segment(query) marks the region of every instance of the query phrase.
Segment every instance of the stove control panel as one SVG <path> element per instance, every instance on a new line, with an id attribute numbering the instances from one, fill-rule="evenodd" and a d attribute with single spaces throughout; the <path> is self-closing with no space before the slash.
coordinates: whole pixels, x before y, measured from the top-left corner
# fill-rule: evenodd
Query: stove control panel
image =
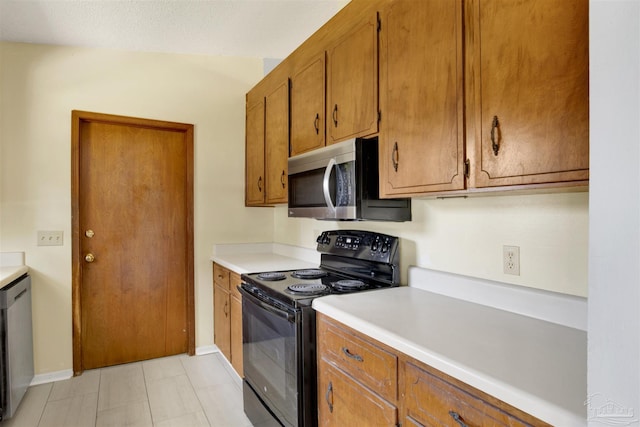
<path id="1" fill-rule="evenodd" d="M 330 254 L 348 257 L 381 262 L 392 263 L 398 256 L 398 250 L 399 238 L 383 234 L 365 231 L 351 230 L 323 231 L 317 238 L 317 250 L 322 253 Z"/>

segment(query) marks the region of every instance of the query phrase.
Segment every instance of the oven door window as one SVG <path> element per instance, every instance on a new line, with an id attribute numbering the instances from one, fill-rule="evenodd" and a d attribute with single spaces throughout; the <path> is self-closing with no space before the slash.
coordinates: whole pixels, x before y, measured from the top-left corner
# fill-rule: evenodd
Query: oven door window
<path id="1" fill-rule="evenodd" d="M 243 294 L 243 351 L 245 379 L 267 404 L 273 413 L 286 425 L 297 425 L 298 415 L 298 376 L 297 365 L 298 353 L 296 323 L 282 316 L 279 309 L 265 309 L 262 302 L 250 295 Z"/>

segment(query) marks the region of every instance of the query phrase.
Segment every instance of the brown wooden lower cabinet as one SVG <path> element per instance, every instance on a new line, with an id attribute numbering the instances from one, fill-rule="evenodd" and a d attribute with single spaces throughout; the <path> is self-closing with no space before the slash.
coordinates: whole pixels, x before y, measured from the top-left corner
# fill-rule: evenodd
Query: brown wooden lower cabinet
<path id="1" fill-rule="evenodd" d="M 216 263 L 213 264 L 214 312 L 214 342 L 216 345 L 241 377 L 243 376 L 242 359 L 242 309 L 241 296 L 236 287 L 240 285 L 240 275 Z"/>
<path id="2" fill-rule="evenodd" d="M 320 426 L 453 426 L 457 427 L 492 426 L 550 426 L 536 418 L 493 397 L 381 343 L 318 312 L 317 318 L 318 366 L 318 413 Z"/>
<path id="3" fill-rule="evenodd" d="M 321 359 L 319 363 L 319 383 L 318 398 L 319 426 L 364 426 L 368 425 L 385 426 L 396 426 L 398 422 L 398 411 L 396 406 L 362 385 L 351 376 L 336 367 L 325 359 Z"/>

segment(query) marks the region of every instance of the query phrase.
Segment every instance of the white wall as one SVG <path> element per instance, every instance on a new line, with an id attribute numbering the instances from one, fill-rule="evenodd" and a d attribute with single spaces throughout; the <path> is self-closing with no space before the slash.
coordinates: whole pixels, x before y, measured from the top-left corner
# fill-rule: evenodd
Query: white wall
<path id="1" fill-rule="evenodd" d="M 71 258 L 70 141 L 71 110 L 75 109 L 121 115 L 190 123 L 195 124 L 195 186 L 194 199 L 196 331 L 196 347 L 211 345 L 213 340 L 211 249 L 214 243 L 272 241 L 273 209 L 244 209 L 244 139 L 245 93 L 262 78 L 262 61 L 258 59 L 124 52 L 119 51 L 8 43 L 0 43 L 0 168 L 0 243 L 2 251 L 24 251 L 33 279 L 35 366 L 36 374 L 72 369 L 71 288 Z M 64 230 L 64 247 L 39 247 L 35 246 L 37 230 Z"/>
<path id="2" fill-rule="evenodd" d="M 366 229 L 399 236 L 401 240 L 401 280 L 406 283 L 407 266 L 413 265 L 525 286 L 580 296 L 587 296 L 588 192 L 570 193 L 443 199 L 412 199 L 413 221 L 404 223 L 372 222 L 335 222 L 288 218 L 286 208 L 276 208 L 274 238 L 279 242 L 314 248 L 316 238 L 320 231 L 332 229 Z M 502 261 L 503 245 L 520 246 L 521 275 L 517 276 L 504 274 Z"/>
<path id="3" fill-rule="evenodd" d="M 591 106 L 590 113 L 591 153 L 590 174 L 590 213 L 588 363 L 588 392 L 590 399 L 590 409 L 594 409 L 609 400 L 624 410 L 632 410 L 633 416 L 628 419 L 619 419 L 611 421 L 631 421 L 629 425 L 640 425 L 640 150 L 640 0 L 616 1 L 591 0 L 590 5 L 590 92 Z M 594 417 L 592 412 L 589 425 L 599 426 L 610 419 Z"/>

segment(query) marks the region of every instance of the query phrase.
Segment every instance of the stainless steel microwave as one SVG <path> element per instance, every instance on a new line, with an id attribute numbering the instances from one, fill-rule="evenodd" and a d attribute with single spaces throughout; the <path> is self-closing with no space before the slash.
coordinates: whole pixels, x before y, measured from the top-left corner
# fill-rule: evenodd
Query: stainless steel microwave
<path id="1" fill-rule="evenodd" d="M 411 221 L 411 202 L 410 198 L 394 199 L 379 199 L 378 137 L 369 139 L 353 139 L 288 158 L 288 217 L 304 217 L 328 220 L 367 220 L 390 221 Z"/>

